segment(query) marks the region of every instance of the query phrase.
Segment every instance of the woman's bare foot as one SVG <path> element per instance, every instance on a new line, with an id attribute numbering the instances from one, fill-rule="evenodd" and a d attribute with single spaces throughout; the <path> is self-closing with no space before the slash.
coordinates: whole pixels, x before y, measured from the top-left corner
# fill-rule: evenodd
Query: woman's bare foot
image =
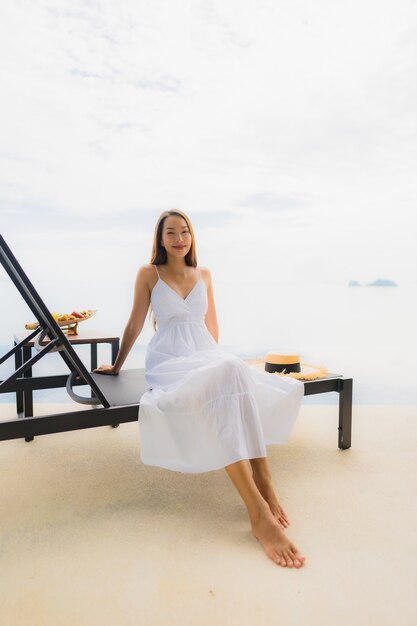
<path id="1" fill-rule="evenodd" d="M 261 542 L 268 557 L 276 563 L 284 567 L 294 567 L 298 568 L 303 565 L 305 558 L 300 553 L 293 543 L 288 539 L 281 529 L 275 517 L 272 515 L 270 510 L 265 508 L 259 511 L 258 517 L 251 520 L 251 533 Z"/>
<path id="2" fill-rule="evenodd" d="M 286 515 L 283 509 L 279 503 L 273 488 L 272 482 L 271 478 L 261 478 L 254 474 L 253 477 L 259 491 L 268 504 L 272 514 L 274 515 L 280 527 L 284 530 L 290 524 Z"/>

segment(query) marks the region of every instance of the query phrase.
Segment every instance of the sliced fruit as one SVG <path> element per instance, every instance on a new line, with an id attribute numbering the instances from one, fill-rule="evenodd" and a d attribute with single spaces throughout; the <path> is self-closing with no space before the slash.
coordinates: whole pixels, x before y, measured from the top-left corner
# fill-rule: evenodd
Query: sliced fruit
<path id="1" fill-rule="evenodd" d="M 70 314 L 73 316 L 80 319 L 80 318 L 84 318 L 84 315 L 81 313 L 77 311 L 74 311 Z"/>

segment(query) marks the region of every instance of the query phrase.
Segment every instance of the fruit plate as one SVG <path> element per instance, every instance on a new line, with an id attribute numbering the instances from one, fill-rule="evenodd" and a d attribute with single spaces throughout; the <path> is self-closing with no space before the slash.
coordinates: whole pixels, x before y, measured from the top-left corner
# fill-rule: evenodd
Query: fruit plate
<path id="1" fill-rule="evenodd" d="M 85 321 L 91 318 L 98 310 L 88 310 L 88 313 L 82 318 L 77 318 L 71 315 L 66 316 L 71 319 L 61 320 L 55 320 L 60 327 L 65 332 L 69 335 L 74 335 L 78 334 L 77 329 L 78 323 Z M 34 322 L 25 324 L 25 328 L 28 330 L 33 330 L 39 327 L 39 322 Z M 63 315 L 59 317 L 65 317 Z"/>

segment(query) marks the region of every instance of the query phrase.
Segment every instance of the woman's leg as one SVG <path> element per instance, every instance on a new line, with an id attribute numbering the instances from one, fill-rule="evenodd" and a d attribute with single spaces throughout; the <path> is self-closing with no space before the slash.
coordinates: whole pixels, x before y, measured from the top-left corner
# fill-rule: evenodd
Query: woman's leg
<path id="1" fill-rule="evenodd" d="M 251 465 L 247 459 L 226 466 L 225 469 L 243 500 L 247 508 L 250 519 L 252 534 L 261 542 L 268 557 L 279 565 L 291 567 L 301 567 L 305 559 L 294 545 L 286 536 L 279 526 L 278 522 L 272 514 L 268 504 L 259 491 L 254 480 L 251 469 Z"/>
<path id="2" fill-rule="evenodd" d="M 250 463 L 252 468 L 254 480 L 260 492 L 270 507 L 272 513 L 276 518 L 281 528 L 285 528 L 289 526 L 289 522 L 286 514 L 280 504 L 274 490 L 272 482 L 272 476 L 268 466 L 267 459 L 266 457 L 256 458 L 250 459 Z"/>

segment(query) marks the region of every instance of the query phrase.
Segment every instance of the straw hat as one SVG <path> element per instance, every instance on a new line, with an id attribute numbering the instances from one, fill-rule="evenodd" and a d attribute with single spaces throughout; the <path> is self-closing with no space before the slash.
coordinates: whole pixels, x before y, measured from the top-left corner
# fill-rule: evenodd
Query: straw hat
<path id="1" fill-rule="evenodd" d="M 325 377 L 328 371 L 325 367 L 300 362 L 300 356 L 297 354 L 285 354 L 270 352 L 264 357 L 252 359 L 244 359 L 247 364 L 254 367 L 260 371 L 282 376 L 288 376 L 302 380 L 314 380 L 320 378 Z"/>

